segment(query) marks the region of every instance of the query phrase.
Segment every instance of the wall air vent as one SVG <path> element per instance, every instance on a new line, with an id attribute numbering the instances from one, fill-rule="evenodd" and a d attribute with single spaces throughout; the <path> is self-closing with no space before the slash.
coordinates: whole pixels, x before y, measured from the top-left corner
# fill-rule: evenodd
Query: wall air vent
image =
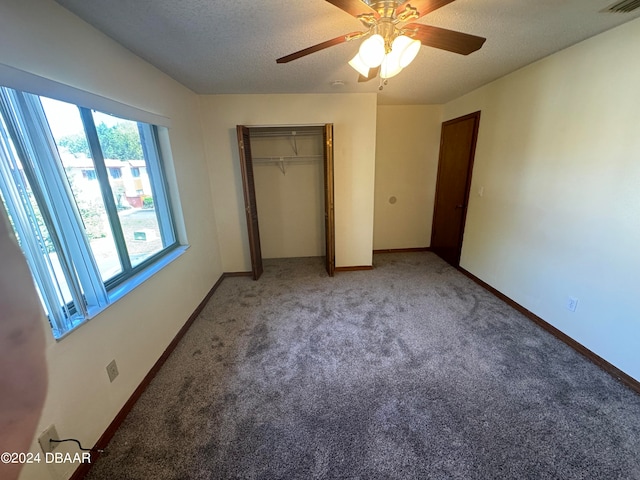
<path id="1" fill-rule="evenodd" d="M 640 0 L 622 0 L 606 8 L 604 11 L 608 12 L 621 13 L 628 13 L 634 11 L 640 7 Z"/>

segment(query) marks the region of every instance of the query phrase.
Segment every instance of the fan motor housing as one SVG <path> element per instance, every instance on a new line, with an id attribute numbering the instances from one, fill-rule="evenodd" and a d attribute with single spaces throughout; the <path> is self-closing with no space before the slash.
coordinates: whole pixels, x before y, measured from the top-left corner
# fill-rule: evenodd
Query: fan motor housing
<path id="1" fill-rule="evenodd" d="M 369 2 L 369 4 L 381 17 L 386 18 L 395 18 L 396 9 L 401 2 L 394 0 L 380 0 L 378 1 Z"/>

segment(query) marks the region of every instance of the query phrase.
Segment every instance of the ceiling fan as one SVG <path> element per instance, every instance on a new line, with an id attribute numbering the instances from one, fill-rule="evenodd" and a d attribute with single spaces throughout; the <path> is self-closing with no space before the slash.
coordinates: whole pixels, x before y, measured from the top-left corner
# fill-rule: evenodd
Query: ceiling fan
<path id="1" fill-rule="evenodd" d="M 359 82 L 369 81 L 379 75 L 385 81 L 398 73 L 414 59 L 422 45 L 428 46 L 460 54 L 467 55 L 481 48 L 486 39 L 481 37 L 418 23 L 405 23 L 411 20 L 417 19 L 454 1 L 447 0 L 325 0 L 360 20 L 368 30 L 349 33 L 304 49 L 277 59 L 277 63 L 286 63 L 330 47 L 352 40 L 367 37 L 361 44 L 359 51 L 349 64 L 360 73 Z"/>

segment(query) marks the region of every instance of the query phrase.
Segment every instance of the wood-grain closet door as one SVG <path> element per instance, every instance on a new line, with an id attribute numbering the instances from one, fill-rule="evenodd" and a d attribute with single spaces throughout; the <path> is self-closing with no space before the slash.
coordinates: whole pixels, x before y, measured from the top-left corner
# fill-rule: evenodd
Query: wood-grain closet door
<path id="1" fill-rule="evenodd" d="M 325 231 L 325 251 L 326 255 L 325 262 L 326 270 L 329 276 L 333 276 L 335 269 L 335 225 L 334 202 L 334 180 L 333 157 L 333 124 L 326 124 L 324 127 L 323 137 L 324 153 L 324 169 Z"/>
<path id="2" fill-rule="evenodd" d="M 261 251 L 256 198 L 252 157 L 251 155 L 250 136 L 249 130 L 246 126 L 238 125 L 237 132 L 241 169 L 247 225 L 253 279 L 257 280 L 263 272 L 262 255 Z"/>

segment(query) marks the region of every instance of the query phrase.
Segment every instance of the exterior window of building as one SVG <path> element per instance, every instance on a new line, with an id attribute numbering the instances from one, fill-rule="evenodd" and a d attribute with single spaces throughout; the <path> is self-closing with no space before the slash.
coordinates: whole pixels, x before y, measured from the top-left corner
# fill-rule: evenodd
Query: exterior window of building
<path id="1" fill-rule="evenodd" d="M 56 339 L 63 336 L 112 302 L 116 291 L 120 296 L 134 276 L 157 263 L 178 246 L 158 141 L 157 127 L 67 103 L 0 86 L 0 202 L 6 210 L 29 265 Z M 123 175 L 122 170 L 138 164 L 139 176 Z"/>

